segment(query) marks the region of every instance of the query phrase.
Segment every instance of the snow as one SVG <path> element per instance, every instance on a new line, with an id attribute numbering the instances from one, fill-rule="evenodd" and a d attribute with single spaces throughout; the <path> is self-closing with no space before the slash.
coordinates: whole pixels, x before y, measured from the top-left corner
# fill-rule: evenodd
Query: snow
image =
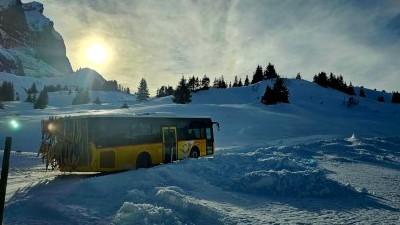
<path id="1" fill-rule="evenodd" d="M 366 89 L 367 98 L 358 98 L 359 105 L 349 108 L 342 104 L 347 95 L 331 89 L 326 89 L 308 81 L 288 79 L 286 83 L 291 94 L 290 103 L 267 106 L 259 103 L 267 84 L 271 85 L 273 81 L 266 81 L 247 87 L 201 91 L 193 94 L 192 103 L 185 105 L 172 104 L 170 96 L 138 103 L 135 96 L 116 92 L 90 92 L 91 100 L 100 97 L 102 105 L 90 104 L 79 106 L 70 106 L 75 93 L 69 95 L 67 91 L 51 93 L 48 109 L 34 111 L 31 104 L 23 102 L 4 102 L 5 110 L 0 111 L 0 141 L 7 136 L 13 136 L 13 148 L 5 213 L 5 224 L 331 224 L 400 224 L 400 172 L 400 105 L 377 102 L 375 96 L 383 94 L 388 101 L 390 94 Z M 40 140 L 40 120 L 52 115 L 111 114 L 139 114 L 148 113 L 189 116 L 209 116 L 220 123 L 221 129 L 215 133 L 217 151 L 210 157 L 185 160 L 155 167 L 112 174 L 65 174 L 55 171 L 46 171 L 36 155 Z M 0 79 L 12 80 L 17 89 L 29 88 L 34 81 L 40 89 L 47 84 L 88 85 L 98 76 L 92 71 L 85 70 L 67 77 L 39 79 L 28 77 L 19 77 L 4 73 L 0 73 Z M 20 130 L 13 130 L 7 124 L 13 118 L 21 123 Z M 121 109 L 122 103 L 127 103 L 130 109 Z"/>
<path id="2" fill-rule="evenodd" d="M 15 61 L 15 59 L 12 54 L 7 51 L 6 49 L 1 46 L 0 47 L 0 54 L 6 58 L 7 59 L 13 61 Z"/>
<path id="3" fill-rule="evenodd" d="M 50 20 L 41 13 L 35 10 L 31 10 L 33 11 L 25 11 L 25 15 L 26 19 L 28 25 L 31 30 L 39 32 L 44 31 L 42 30 L 48 26 L 49 26 Z"/>
<path id="4" fill-rule="evenodd" d="M 47 27 L 48 27 L 51 21 L 46 17 L 42 14 L 44 9 L 43 4 L 36 2 L 30 2 L 28 3 L 24 3 L 23 6 L 25 13 L 26 21 L 29 27 L 32 31 L 40 33 L 42 31 Z"/>

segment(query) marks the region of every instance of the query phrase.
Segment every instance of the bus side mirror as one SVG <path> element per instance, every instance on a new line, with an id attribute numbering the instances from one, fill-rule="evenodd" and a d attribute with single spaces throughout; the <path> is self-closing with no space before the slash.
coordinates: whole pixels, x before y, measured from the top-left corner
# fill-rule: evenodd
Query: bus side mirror
<path id="1" fill-rule="evenodd" d="M 220 130 L 220 126 L 218 122 L 212 122 L 213 126 L 215 124 L 217 127 L 218 132 Z"/>

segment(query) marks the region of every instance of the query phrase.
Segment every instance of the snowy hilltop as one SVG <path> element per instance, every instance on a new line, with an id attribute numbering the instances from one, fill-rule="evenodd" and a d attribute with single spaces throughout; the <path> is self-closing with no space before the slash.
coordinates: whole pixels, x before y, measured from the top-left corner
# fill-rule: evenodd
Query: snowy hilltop
<path id="1" fill-rule="evenodd" d="M 287 224 L 305 223 L 316 224 L 374 224 L 378 223 L 395 224 L 399 222 L 399 211 L 400 205 L 398 183 L 400 179 L 400 105 L 376 101 L 375 97 L 384 93 L 366 89 L 366 98 L 356 97 L 359 104 L 349 107 L 343 102 L 348 96 L 341 92 L 320 86 L 312 82 L 295 79 L 284 79 L 291 96 L 289 104 L 265 105 L 259 102 L 267 85 L 272 85 L 273 80 L 263 81 L 249 86 L 224 89 L 212 88 L 192 94 L 192 102 L 188 104 L 174 104 L 170 96 L 138 102 L 135 95 L 118 92 L 90 91 L 90 99 L 100 98 L 103 104 L 70 105 L 74 95 L 62 90 L 49 94 L 49 106 L 44 110 L 34 110 L 27 102 L 6 102 L 0 128 L 1 140 L 6 135 L 13 136 L 15 152 L 12 153 L 10 178 L 5 213 L 5 222 L 9 224 L 33 223 L 50 224 L 264 224 L 272 223 Z M 62 174 L 56 171 L 47 171 L 36 154 L 41 138 L 40 121 L 51 116 L 64 116 L 106 114 L 129 115 L 155 113 L 182 116 L 208 116 L 220 123 L 221 129 L 215 132 L 216 151 L 212 157 L 186 160 L 170 164 L 109 175 L 87 174 Z M 19 128 L 8 126 L 11 120 L 18 121 Z M 122 103 L 126 103 L 130 107 L 121 109 Z"/>
<path id="2" fill-rule="evenodd" d="M 37 151 L 40 140 L 40 120 L 56 115 L 84 115 L 97 113 L 106 114 L 135 114 L 161 112 L 166 112 L 181 116 L 210 116 L 221 123 L 223 127 L 222 132 L 216 133 L 219 146 L 238 146 L 249 143 L 263 143 L 271 141 L 290 139 L 306 139 L 319 136 L 330 137 L 344 137 L 354 133 L 364 136 L 388 136 L 400 134 L 400 125 L 395 125 L 400 122 L 400 105 L 387 102 L 377 102 L 376 97 L 382 95 L 388 100 L 392 94 L 366 89 L 366 98 L 355 96 L 359 104 L 349 108 L 344 102 L 349 98 L 347 94 L 331 89 L 322 87 L 312 82 L 295 79 L 284 79 L 290 93 L 290 104 L 265 105 L 260 102 L 267 85 L 272 86 L 273 80 L 263 81 L 253 85 L 226 89 L 212 88 L 194 93 L 190 104 L 174 104 L 170 96 L 144 101 L 138 101 L 135 95 L 112 91 L 89 91 L 90 103 L 81 105 L 73 105 L 72 103 L 77 94 L 76 90 L 72 88 L 49 93 L 49 102 L 47 108 L 43 110 L 34 110 L 32 103 L 24 101 L 26 94 L 20 94 L 21 101 L 4 102 L 0 131 L 0 137 L 4 138 L 7 134 L 11 134 L 16 138 L 22 138 L 14 145 L 17 150 Z M 14 82 L 15 86 L 24 87 L 17 90 L 24 93 L 23 88 L 29 89 L 35 82 L 39 91 L 46 85 L 62 84 L 71 87 L 79 87 L 90 86 L 95 79 L 101 79 L 100 75 L 89 69 L 84 69 L 67 77 L 39 79 L 2 74 L 2 77 L 6 77 Z M 6 124 L 11 120 L 18 120 L 21 124 L 21 130 L 15 130 Z M 102 104 L 92 103 L 97 97 Z M 130 108 L 120 109 L 125 102 Z"/>
<path id="3" fill-rule="evenodd" d="M 61 35 L 55 31 L 53 22 L 43 15 L 44 8 L 42 4 L 37 2 L 32 2 L 23 4 L 20 0 L 10 0 L 8 1 L 1 1 L 0 10 L 0 71 L 22 76 L 25 75 L 35 77 L 48 77 L 61 76 L 72 72 L 71 66 L 66 54 L 65 44 Z"/>

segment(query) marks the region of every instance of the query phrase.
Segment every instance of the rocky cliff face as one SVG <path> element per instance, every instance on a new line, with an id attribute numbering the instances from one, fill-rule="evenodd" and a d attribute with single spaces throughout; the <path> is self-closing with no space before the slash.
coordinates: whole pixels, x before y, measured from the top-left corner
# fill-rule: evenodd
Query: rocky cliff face
<path id="1" fill-rule="evenodd" d="M 66 54 L 65 44 L 61 35 L 54 30 L 53 22 L 43 15 L 44 8 L 42 4 L 37 2 L 33 2 L 24 4 L 19 0 L 0 0 L 0 71 L 11 73 L 18 75 L 27 75 L 37 77 L 49 77 L 58 76 L 72 72 L 71 66 Z"/>

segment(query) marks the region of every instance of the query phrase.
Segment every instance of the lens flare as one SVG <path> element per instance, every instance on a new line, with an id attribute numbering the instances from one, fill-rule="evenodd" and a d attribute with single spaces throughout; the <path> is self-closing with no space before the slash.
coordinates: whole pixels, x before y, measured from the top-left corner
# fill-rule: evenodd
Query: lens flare
<path id="1" fill-rule="evenodd" d="M 13 129 L 15 129 L 19 128 L 20 125 L 19 125 L 18 121 L 14 120 L 12 120 L 11 119 L 10 124 Z"/>

